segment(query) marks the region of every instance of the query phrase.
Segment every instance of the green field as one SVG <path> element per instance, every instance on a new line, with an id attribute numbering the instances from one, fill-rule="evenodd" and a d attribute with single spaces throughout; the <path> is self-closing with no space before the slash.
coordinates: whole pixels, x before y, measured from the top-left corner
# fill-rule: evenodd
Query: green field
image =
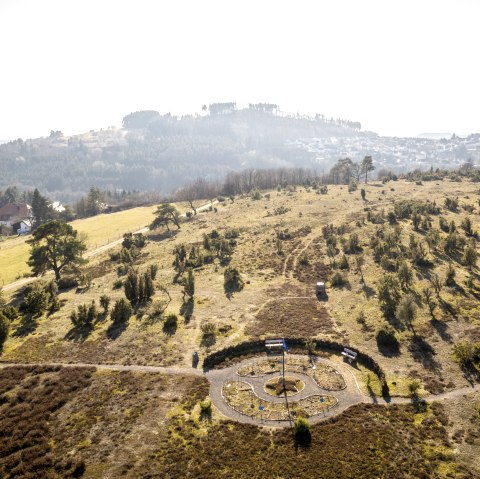
<path id="1" fill-rule="evenodd" d="M 128 210 L 110 214 L 104 214 L 89 218 L 78 220 L 71 223 L 73 227 L 79 231 L 79 233 L 86 236 L 86 242 L 89 250 L 102 246 L 119 238 L 126 232 L 131 231 L 135 231 L 144 227 L 152 221 L 152 214 L 156 207 L 154 206 L 140 207 Z M 26 263 L 29 255 L 29 246 L 25 243 L 28 237 L 5 240 L 7 241 L 0 243 L 0 285 L 4 285 L 9 284 L 30 271 Z"/>

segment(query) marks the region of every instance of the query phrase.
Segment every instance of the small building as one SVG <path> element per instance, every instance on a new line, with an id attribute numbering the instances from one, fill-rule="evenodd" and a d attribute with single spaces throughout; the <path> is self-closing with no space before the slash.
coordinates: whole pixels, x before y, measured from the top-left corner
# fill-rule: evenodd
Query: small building
<path id="1" fill-rule="evenodd" d="M 5 226 L 12 227 L 14 223 L 31 218 L 31 206 L 25 203 L 9 203 L 0 208 L 0 224 L 3 224 Z"/>
<path id="2" fill-rule="evenodd" d="M 326 291 L 325 284 L 324 282 L 317 282 L 316 285 L 316 292 L 317 296 L 322 296 L 326 295 Z"/>
<path id="3" fill-rule="evenodd" d="M 30 233 L 32 228 L 32 221 L 29 219 L 27 219 L 13 224 L 12 227 L 13 231 L 17 233 L 19 235 L 24 235 Z"/>

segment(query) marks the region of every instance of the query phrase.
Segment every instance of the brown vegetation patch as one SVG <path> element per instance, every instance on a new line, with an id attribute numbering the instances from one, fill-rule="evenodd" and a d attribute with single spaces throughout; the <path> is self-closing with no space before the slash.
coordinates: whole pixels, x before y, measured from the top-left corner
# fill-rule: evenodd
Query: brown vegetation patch
<path id="1" fill-rule="evenodd" d="M 324 256 L 321 252 L 325 250 L 324 240 L 320 237 L 316 237 L 305 250 L 304 252 L 299 255 L 294 272 L 294 276 L 298 281 L 307 283 L 314 284 L 318 281 L 322 281 L 326 282 L 331 272 L 331 266 L 324 263 Z"/>
<path id="2" fill-rule="evenodd" d="M 183 358 L 179 340 L 175 337 L 169 337 L 159 334 L 153 335 L 147 331 L 138 329 L 128 328 L 115 339 L 108 339 L 106 332 L 95 338 L 78 336 L 78 338 L 55 340 L 50 335 L 30 336 L 16 348 L 3 355 L 3 360 L 28 363 L 46 361 L 65 363 L 72 362 L 76 363 L 117 364 L 128 364 L 171 366 L 180 363 Z"/>
<path id="3" fill-rule="evenodd" d="M 388 406 L 358 405 L 326 423 L 316 425 L 311 428 L 312 438 L 310 447 L 298 450 L 293 443 L 291 431 L 287 428 L 273 432 L 250 425 L 226 422 L 211 427 L 206 435 L 196 435 L 194 426 L 188 421 L 176 421 L 164 438 L 157 441 L 155 453 L 146 458 L 141 467 L 130 471 L 133 477 L 194 478 L 209 479 L 218 478 L 221 470 L 222 476 L 234 479 L 249 477 L 260 479 L 279 477 L 344 479 L 354 477 L 358 479 L 370 479 L 376 477 L 391 479 L 421 478 L 428 479 L 439 477 L 438 469 L 442 464 L 452 468 L 455 478 L 465 478 L 474 476 L 456 469 L 448 454 L 425 454 L 428 443 L 441 447 L 448 444 L 446 431 L 436 415 L 432 414 L 418 426 L 414 424 L 414 409 L 409 406 Z"/>
<path id="4" fill-rule="evenodd" d="M 203 378 L 192 376 L 165 376 L 155 373 L 100 371 L 95 372 L 92 368 L 31 367 L 11 367 L 0 370 L 0 478 L 52 478 L 87 477 L 92 478 L 136 476 L 129 476 L 127 471 L 146 456 L 162 433 L 169 409 L 174 405 L 184 414 L 191 414 L 195 405 L 208 394 L 208 382 Z"/>
<path id="5" fill-rule="evenodd" d="M 305 337 L 316 336 L 319 334 L 335 334 L 331 317 L 323 305 L 318 302 L 315 298 L 310 299 L 283 299 L 273 300 L 265 305 L 257 315 L 254 323 L 247 326 L 246 330 L 246 334 L 253 337 L 259 337 L 265 335 L 280 335 L 292 337 Z"/>
<path id="6" fill-rule="evenodd" d="M 61 408 L 78 393 L 90 385 L 93 369 L 86 368 L 75 368 L 65 369 L 58 367 L 27 367 L 15 368 L 0 369 L 0 389 L 1 393 L 0 422 L 0 477 L 48 478 L 80 477 L 85 469 L 85 464 L 79 457 L 71 458 L 55 453 L 51 440 L 54 436 L 50 423 L 57 411 Z"/>
<path id="7" fill-rule="evenodd" d="M 102 277 L 111 272 L 116 268 L 117 264 L 109 259 L 107 259 L 95 264 L 90 264 L 82 268 L 82 273 L 89 277 L 90 279 L 94 279 Z"/>

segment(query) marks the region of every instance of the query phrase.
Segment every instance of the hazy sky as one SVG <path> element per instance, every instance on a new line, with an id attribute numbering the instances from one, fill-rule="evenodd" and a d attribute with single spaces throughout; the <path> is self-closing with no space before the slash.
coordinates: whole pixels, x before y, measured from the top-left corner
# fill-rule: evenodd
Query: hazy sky
<path id="1" fill-rule="evenodd" d="M 278 103 L 285 111 L 314 113 L 360 121 L 365 129 L 391 135 L 415 135 L 422 132 L 454 132 L 461 134 L 480 131 L 480 27 L 480 0 L 315 0 L 311 1 L 249 0 L 158 0 L 154 1 L 86 0 L 0 0 L 0 140 L 48 135 L 51 128 L 69 134 L 120 124 L 124 114 L 141 109 L 154 109 L 177 114 L 200 111 L 201 105 L 217 101 L 236 101 L 239 105 L 262 101 Z"/>

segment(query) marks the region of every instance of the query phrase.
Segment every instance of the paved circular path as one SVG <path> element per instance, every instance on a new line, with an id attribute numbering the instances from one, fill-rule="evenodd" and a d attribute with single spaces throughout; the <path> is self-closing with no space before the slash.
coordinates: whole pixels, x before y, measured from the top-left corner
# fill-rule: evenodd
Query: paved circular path
<path id="1" fill-rule="evenodd" d="M 259 376 L 240 376 L 236 373 L 240 367 L 257 362 L 261 358 L 257 357 L 248 359 L 227 368 L 207 371 L 206 376 L 210 383 L 210 396 L 214 405 L 224 415 L 239 422 L 276 427 L 284 427 L 289 425 L 289 421 L 279 420 L 261 420 L 238 412 L 226 403 L 222 395 L 222 388 L 224 383 L 234 381 L 242 381 L 251 385 L 256 395 L 264 400 L 272 402 L 284 402 L 284 398 L 275 399 L 263 390 L 264 383 L 267 379 L 282 375 L 278 372 Z M 297 377 L 305 382 L 305 388 L 298 394 L 289 398 L 291 402 L 314 395 L 327 395 L 334 396 L 339 402 L 326 412 L 309 418 L 309 422 L 313 424 L 327 419 L 342 412 L 350 406 L 363 402 L 371 402 L 370 398 L 362 394 L 350 366 L 346 364 L 338 363 L 322 358 L 317 358 L 316 362 L 327 364 L 341 373 L 347 386 L 340 391 L 332 391 L 319 387 L 312 377 L 305 374 L 288 371 L 289 376 Z"/>

